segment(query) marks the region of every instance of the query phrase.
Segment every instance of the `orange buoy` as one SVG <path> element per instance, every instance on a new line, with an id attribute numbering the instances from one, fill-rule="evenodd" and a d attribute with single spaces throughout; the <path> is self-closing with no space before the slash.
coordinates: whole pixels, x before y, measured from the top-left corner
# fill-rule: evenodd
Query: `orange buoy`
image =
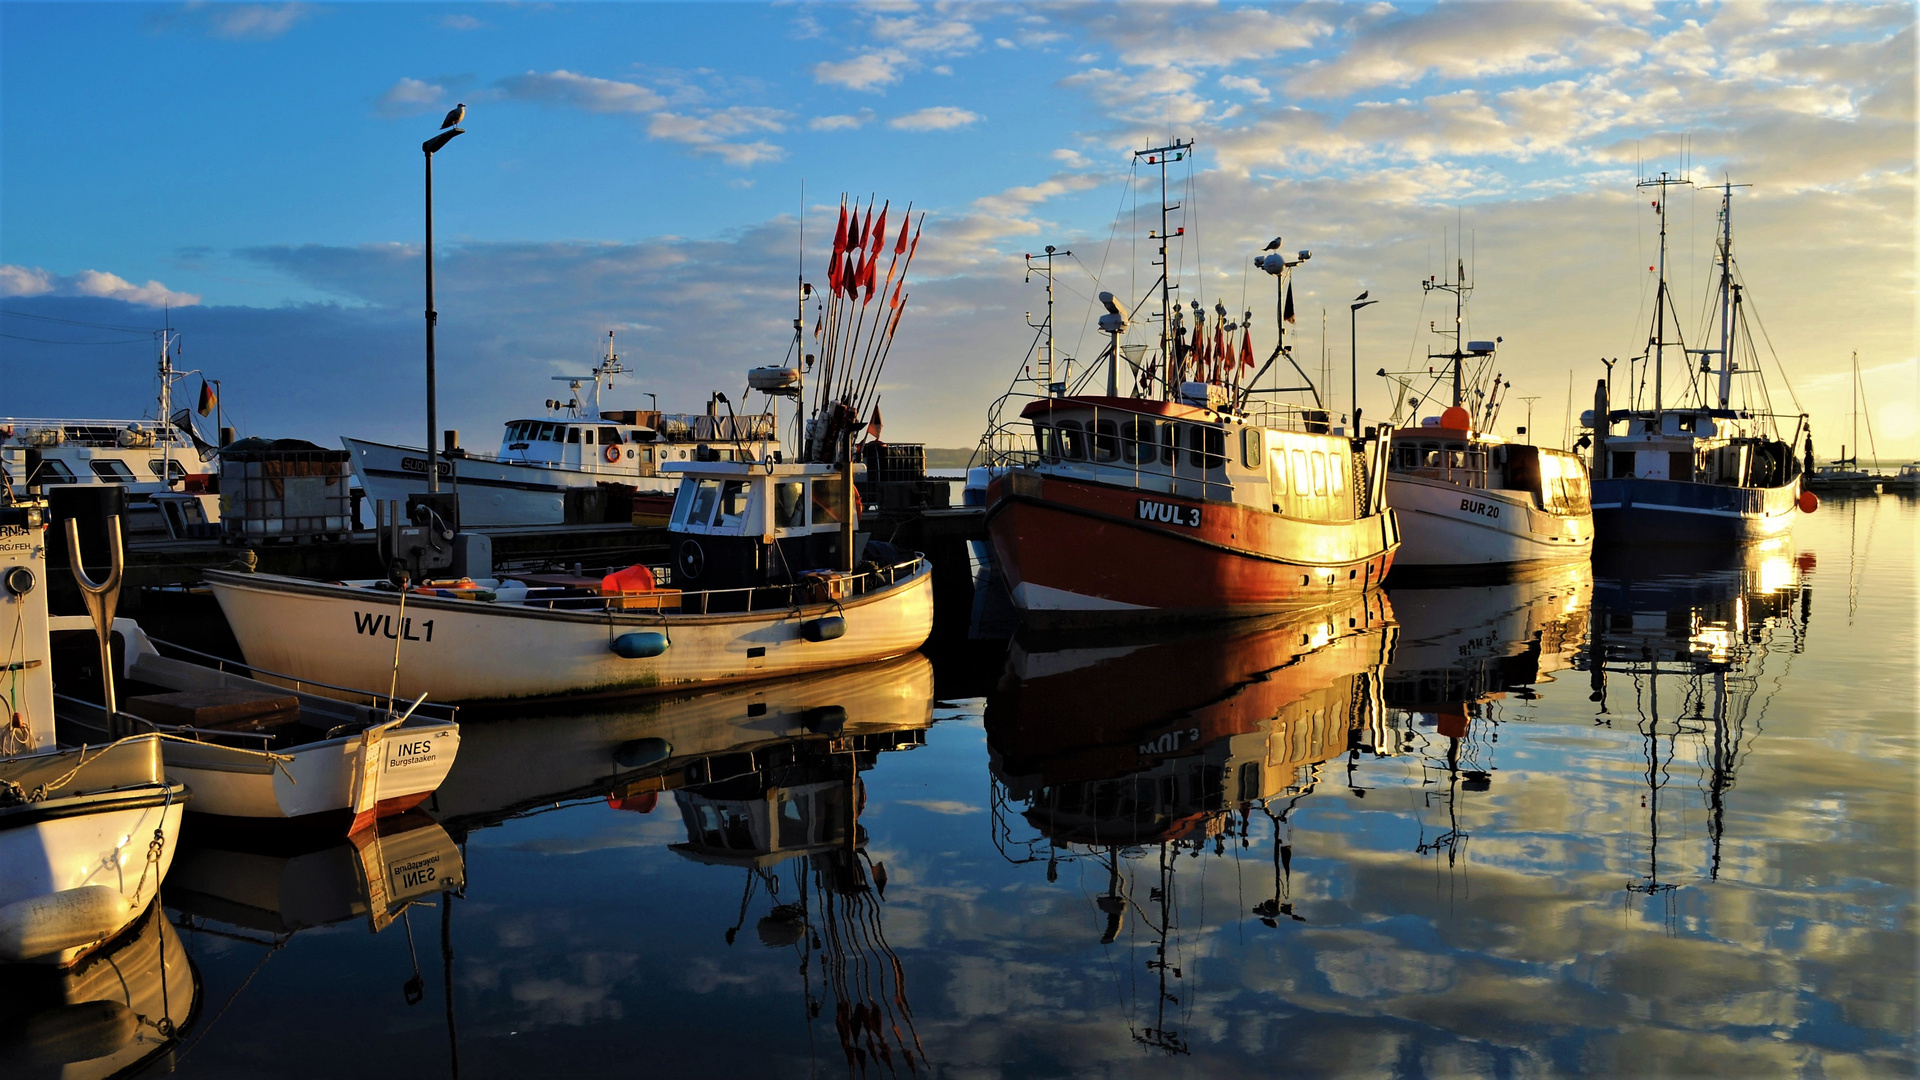
<path id="1" fill-rule="evenodd" d="M 1801 511 L 1807 513 L 1812 513 L 1819 507 L 1819 501 L 1816 494 L 1811 491 L 1802 491 L 1798 500 L 1798 506 Z"/>
<path id="2" fill-rule="evenodd" d="M 1471 430 L 1471 418 L 1469 413 L 1463 408 L 1456 406 L 1450 406 L 1442 412 L 1439 426 L 1446 429 L 1455 430 Z"/>

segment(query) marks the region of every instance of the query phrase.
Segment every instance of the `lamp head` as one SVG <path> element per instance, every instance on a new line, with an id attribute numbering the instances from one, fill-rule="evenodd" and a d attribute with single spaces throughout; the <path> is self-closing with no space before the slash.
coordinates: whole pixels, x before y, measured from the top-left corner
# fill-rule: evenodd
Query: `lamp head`
<path id="1" fill-rule="evenodd" d="M 423 152 L 429 156 L 436 153 L 455 137 L 465 133 L 463 128 L 453 128 L 440 133 L 422 143 Z"/>

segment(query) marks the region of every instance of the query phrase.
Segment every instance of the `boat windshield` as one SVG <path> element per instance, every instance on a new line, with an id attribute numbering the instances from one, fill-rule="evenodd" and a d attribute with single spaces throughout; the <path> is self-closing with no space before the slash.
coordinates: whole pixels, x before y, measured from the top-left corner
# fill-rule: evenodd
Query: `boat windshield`
<path id="1" fill-rule="evenodd" d="M 720 481 L 711 479 L 702 479 L 687 483 L 683 483 L 678 492 L 672 522 L 677 525 L 708 525 L 711 521 L 714 509 L 719 502 Z"/>

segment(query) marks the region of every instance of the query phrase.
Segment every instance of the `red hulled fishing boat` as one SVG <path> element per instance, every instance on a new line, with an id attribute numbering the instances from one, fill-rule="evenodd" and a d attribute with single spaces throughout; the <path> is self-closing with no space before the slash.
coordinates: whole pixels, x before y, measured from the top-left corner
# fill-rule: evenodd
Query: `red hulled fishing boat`
<path id="1" fill-rule="evenodd" d="M 1049 278 L 1049 316 L 1036 340 L 1046 395 L 1023 405 L 1017 423 L 989 427 L 987 528 L 1014 602 L 1030 625 L 1064 626 L 1253 615 L 1325 603 L 1381 582 L 1400 539 L 1384 497 L 1387 433 L 1350 434 L 1320 407 L 1319 392 L 1293 362 L 1283 332 L 1291 311 L 1290 275 L 1311 253 L 1280 254 L 1277 239 L 1254 264 L 1276 278 L 1281 339 L 1263 368 L 1252 373 L 1251 312 L 1233 322 L 1219 303 L 1211 314 L 1192 302 L 1190 331 L 1164 270 L 1152 288 L 1160 293 L 1159 352 L 1143 366 L 1145 345 L 1122 344 L 1129 327 L 1126 305 L 1106 292 L 1100 328 L 1110 339 L 1098 363 L 1082 372 L 1081 383 L 1105 368 L 1106 394 L 1071 393 L 1072 361 L 1057 383 L 1052 335 L 1052 266 L 1061 251 L 1028 260 Z M 1157 266 L 1166 267 L 1169 206 L 1164 197 L 1166 162 L 1187 159 L 1190 141 L 1137 152 L 1161 171 L 1162 195 Z M 1306 385 L 1262 387 L 1261 378 L 1284 358 Z M 1284 406 L 1265 394 L 1310 393 L 1313 405 Z M 1129 367 L 1132 395 L 1119 393 L 1121 365 Z"/>

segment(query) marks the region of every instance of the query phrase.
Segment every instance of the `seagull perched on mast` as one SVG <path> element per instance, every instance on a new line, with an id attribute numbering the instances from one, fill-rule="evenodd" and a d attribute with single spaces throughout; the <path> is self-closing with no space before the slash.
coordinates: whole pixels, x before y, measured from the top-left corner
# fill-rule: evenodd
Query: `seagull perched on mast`
<path id="1" fill-rule="evenodd" d="M 463 120 L 465 113 L 464 103 L 458 103 L 455 108 L 446 115 L 442 125 L 443 130 L 454 126 Z"/>

